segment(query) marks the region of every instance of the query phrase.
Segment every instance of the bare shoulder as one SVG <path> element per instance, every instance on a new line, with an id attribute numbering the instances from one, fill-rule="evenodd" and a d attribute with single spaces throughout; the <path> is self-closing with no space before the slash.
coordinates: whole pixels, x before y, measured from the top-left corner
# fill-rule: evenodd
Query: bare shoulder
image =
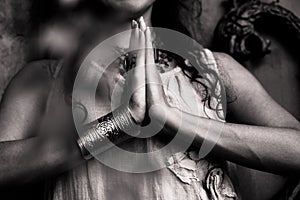
<path id="1" fill-rule="evenodd" d="M 27 95 L 32 92 L 43 91 L 46 93 L 49 89 L 50 86 L 53 81 L 53 78 L 51 78 L 51 72 L 50 70 L 51 66 L 55 64 L 54 60 L 40 60 L 38 61 L 34 61 L 29 63 L 23 68 L 13 77 L 6 90 L 5 91 L 4 97 L 13 95 L 10 93 L 16 93 L 19 95 L 18 96 L 22 94 L 27 94 Z M 38 94 L 41 95 L 41 93 Z"/>
<path id="2" fill-rule="evenodd" d="M 231 95 L 235 96 L 239 94 L 249 93 L 255 91 L 263 91 L 262 85 L 260 83 L 248 70 L 229 55 L 228 55 L 224 53 L 219 53 L 213 52 L 214 56 L 216 60 L 220 74 L 220 78 L 221 78 L 226 88 L 226 92 L 227 92 Z"/>
<path id="3" fill-rule="evenodd" d="M 220 77 L 225 85 L 227 87 L 231 85 L 232 84 L 230 76 L 233 70 L 234 72 L 233 68 L 236 68 L 239 64 L 230 56 L 228 54 L 216 52 L 213 52 L 213 54 L 215 58 L 220 75 Z"/>
<path id="4" fill-rule="evenodd" d="M 234 86 L 239 82 L 238 77 L 240 73 L 246 73 L 244 72 L 240 72 L 243 71 L 242 66 L 235 60 L 230 56 L 228 54 L 216 52 L 212 52 L 215 58 L 219 72 L 220 79 L 221 79 L 224 85 L 225 86 L 227 99 L 229 103 L 235 101 L 237 98 L 238 94 L 237 90 Z"/>
<path id="5" fill-rule="evenodd" d="M 24 68 L 19 71 L 13 79 L 12 81 L 17 82 L 24 82 L 26 86 L 39 86 L 47 84 L 50 80 L 50 83 L 53 79 L 51 76 L 51 69 L 57 62 L 53 60 L 37 60 L 39 61 L 34 61 L 27 64 Z M 44 84 L 37 84 L 39 83 L 46 83 Z"/>
<path id="6" fill-rule="evenodd" d="M 0 129 L 1 127 L 0 141 L 6 141 L 26 138 L 32 136 L 37 125 L 37 121 L 41 119 L 44 114 L 52 84 L 54 80 L 51 76 L 49 69 L 50 65 L 56 64 L 49 60 L 42 60 L 29 63 L 18 73 L 13 78 L 6 89 L 1 102 L 0 113 Z"/>
<path id="7" fill-rule="evenodd" d="M 219 60 L 217 61 L 222 61 L 220 62 L 225 63 L 235 61 L 231 56 L 225 53 L 219 52 L 213 52 L 215 58 Z"/>
<path id="8" fill-rule="evenodd" d="M 56 64 L 51 60 L 40 60 L 38 61 L 30 62 L 13 77 L 5 91 L 1 103 L 1 116 L 6 115 L 5 113 L 9 113 L 16 112 L 25 112 L 32 107 L 36 107 L 34 111 L 41 110 L 45 104 L 52 84 L 54 80 L 51 76 L 51 73 L 49 69 L 50 66 Z"/>
<path id="9" fill-rule="evenodd" d="M 249 73 L 248 70 L 247 70 L 233 58 L 229 55 L 225 53 L 215 52 L 213 52 L 215 58 L 218 66 L 218 68 L 221 74 L 221 76 L 224 75 L 231 76 L 231 77 L 235 75 L 235 74 L 239 74 L 241 75 L 247 73 Z M 222 81 L 227 81 L 226 79 Z M 229 77 L 224 77 L 227 78 Z"/>
<path id="10" fill-rule="evenodd" d="M 241 82 L 253 81 L 257 82 L 256 78 L 243 66 L 239 63 L 233 58 L 229 55 L 225 53 L 223 53 L 213 52 L 214 56 L 216 60 L 221 77 L 223 80 L 224 84 L 235 84 L 238 82 L 239 85 Z"/>

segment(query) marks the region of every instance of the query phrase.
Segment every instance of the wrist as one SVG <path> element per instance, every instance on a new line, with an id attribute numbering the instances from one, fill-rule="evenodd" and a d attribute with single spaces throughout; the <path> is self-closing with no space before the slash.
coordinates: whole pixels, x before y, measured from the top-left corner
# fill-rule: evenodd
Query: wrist
<path id="1" fill-rule="evenodd" d="M 186 137 L 190 137 L 190 130 L 187 131 L 187 128 L 189 128 L 189 122 L 186 117 L 186 113 L 177 108 L 168 106 L 167 105 L 165 106 L 158 108 L 160 109 L 155 109 L 153 113 L 153 118 L 155 118 L 158 127 L 162 127 L 163 137 L 171 139 L 175 137 L 174 136 L 182 138 L 182 142 L 186 140 Z"/>
<path id="2" fill-rule="evenodd" d="M 130 138 L 130 135 L 133 134 L 136 129 L 136 124 L 128 108 L 129 107 L 119 107 L 114 111 L 102 117 L 95 121 L 84 126 L 82 135 L 77 141 L 78 146 L 84 159 L 88 160 L 88 159 L 92 158 L 92 155 L 96 155 L 101 153 L 122 142 Z"/>
<path id="3" fill-rule="evenodd" d="M 80 152 L 76 144 L 76 140 L 68 140 L 67 142 L 66 138 L 50 137 L 41 137 L 41 143 L 43 143 L 43 149 L 41 149 L 42 154 L 41 154 L 47 163 L 52 168 L 54 168 L 61 172 L 71 169 L 84 161 L 81 156 Z"/>
<path id="4" fill-rule="evenodd" d="M 130 114 L 136 125 L 141 125 L 143 123 L 145 116 L 145 106 L 142 107 L 133 103 L 130 103 L 128 106 L 128 110 Z"/>
<path id="5" fill-rule="evenodd" d="M 181 111 L 176 108 L 171 107 L 167 105 L 163 104 L 164 105 L 154 105 L 150 108 L 149 112 L 150 118 L 155 120 L 160 126 L 167 127 L 174 127 L 174 129 L 177 125 L 176 124 L 180 121 Z"/>

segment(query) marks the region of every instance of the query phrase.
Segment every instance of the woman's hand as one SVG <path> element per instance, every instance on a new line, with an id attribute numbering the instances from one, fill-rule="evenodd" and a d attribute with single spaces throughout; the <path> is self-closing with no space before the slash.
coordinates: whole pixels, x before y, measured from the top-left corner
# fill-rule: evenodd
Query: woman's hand
<path id="1" fill-rule="evenodd" d="M 146 67 L 145 65 L 146 79 L 147 109 L 148 109 L 151 121 L 157 121 L 162 128 L 167 126 L 173 130 L 175 130 L 179 127 L 176 127 L 176 123 L 171 123 L 176 121 L 180 115 L 180 110 L 170 107 L 167 101 L 166 96 L 164 92 L 163 85 L 160 74 L 156 66 L 154 58 L 154 53 L 152 43 L 151 29 L 148 26 L 145 31 L 146 48 L 145 52 L 146 56 Z"/>
<path id="2" fill-rule="evenodd" d="M 166 121 L 170 122 L 175 121 L 177 116 L 180 116 L 179 110 L 170 107 L 167 103 L 163 88 L 163 84 L 158 70 L 157 69 L 154 58 L 154 53 L 152 43 L 151 31 L 149 27 L 147 28 L 142 18 L 137 22 L 133 21 L 132 26 L 132 33 L 130 41 L 130 49 L 138 49 L 138 50 L 129 54 L 131 60 L 136 54 L 136 62 L 134 68 L 129 71 L 126 81 L 125 95 L 129 95 L 129 109 L 132 116 L 137 123 L 140 124 L 145 120 L 146 113 L 150 115 L 151 122 L 155 121 L 160 122 L 160 126 L 164 126 Z M 176 127 L 171 128 L 176 130 Z"/>
<path id="3" fill-rule="evenodd" d="M 146 109 L 146 98 L 145 79 L 146 81 L 145 74 L 145 36 L 144 31 L 146 27 L 144 20 L 142 18 L 137 22 L 133 20 L 132 25 L 132 31 L 130 41 L 130 49 L 139 49 L 134 52 L 130 52 L 130 61 L 136 56 L 136 60 L 135 65 L 133 69 L 129 69 L 128 75 L 126 79 L 126 87 L 124 91 L 126 94 L 130 96 L 129 101 L 129 110 L 136 123 L 138 124 L 142 123 L 145 117 Z"/>

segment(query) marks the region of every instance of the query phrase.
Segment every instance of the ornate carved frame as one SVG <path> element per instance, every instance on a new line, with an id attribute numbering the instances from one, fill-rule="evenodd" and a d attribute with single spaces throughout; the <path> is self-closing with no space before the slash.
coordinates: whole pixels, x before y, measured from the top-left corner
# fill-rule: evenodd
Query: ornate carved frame
<path id="1" fill-rule="evenodd" d="M 279 5 L 277 0 L 271 3 L 264 3 L 259 0 L 254 0 L 244 1 L 240 3 L 236 2 L 239 0 L 228 0 L 232 4 L 230 10 L 219 22 L 215 30 L 214 41 L 215 47 L 218 50 L 228 53 L 240 61 L 244 61 L 254 57 L 262 57 L 271 52 L 270 47 L 271 43 L 269 39 L 263 37 L 256 29 L 257 22 L 261 20 L 265 20 L 264 23 L 269 22 L 272 20 L 276 20 L 276 24 L 280 25 L 279 29 L 289 30 L 289 34 L 291 34 L 298 39 L 300 39 L 300 20 L 297 16 L 287 9 Z"/>

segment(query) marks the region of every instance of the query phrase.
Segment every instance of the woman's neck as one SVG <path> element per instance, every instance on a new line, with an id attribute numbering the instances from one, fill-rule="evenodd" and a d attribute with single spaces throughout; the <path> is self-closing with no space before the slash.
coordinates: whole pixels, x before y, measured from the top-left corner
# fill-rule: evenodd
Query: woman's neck
<path id="1" fill-rule="evenodd" d="M 120 20 L 115 20 L 115 21 L 105 18 L 104 20 L 100 18 L 94 18 L 92 17 L 91 21 L 89 24 L 82 33 L 83 38 L 86 38 L 82 40 L 82 45 L 89 44 L 93 46 L 97 45 L 98 44 L 104 40 L 114 35 L 124 31 L 132 29 L 131 28 L 131 20 L 136 18 L 125 17 L 129 19 L 129 20 L 124 21 Z M 151 26 L 151 19 L 152 7 L 150 7 L 140 16 L 143 16 L 147 26 Z M 125 38 L 124 37 L 124 42 L 129 44 L 129 37 Z"/>
<path id="2" fill-rule="evenodd" d="M 85 57 L 93 48 L 106 39 L 114 35 L 127 30 L 131 30 L 131 20 L 125 21 L 124 22 L 118 21 L 113 22 L 108 20 L 104 20 L 100 18 L 96 18 L 92 16 L 87 13 L 68 18 L 73 21 L 71 23 L 76 25 L 74 32 L 78 30 L 77 49 L 72 52 L 66 56 L 64 64 L 68 65 L 64 69 L 66 78 L 70 80 L 74 80 L 81 62 L 82 62 Z M 147 26 L 151 26 L 151 22 L 152 6 L 151 6 L 141 15 L 144 19 Z M 125 49 L 129 47 L 130 34 L 123 37 L 119 47 Z"/>

